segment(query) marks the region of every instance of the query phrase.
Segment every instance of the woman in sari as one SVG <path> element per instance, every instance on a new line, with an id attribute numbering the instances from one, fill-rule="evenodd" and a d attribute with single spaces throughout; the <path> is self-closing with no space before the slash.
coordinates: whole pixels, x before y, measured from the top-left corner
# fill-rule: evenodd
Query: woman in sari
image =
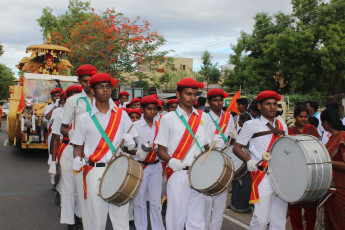
<path id="1" fill-rule="evenodd" d="M 332 135 L 326 145 L 326 147 L 330 155 L 332 163 L 333 173 L 333 184 L 336 188 L 336 192 L 326 201 L 325 206 L 325 224 L 327 230 L 332 230 L 334 229 L 339 230 L 345 228 L 345 127 L 342 123 L 340 119 L 339 112 L 332 108 L 324 110 L 321 114 L 321 122 L 324 129 L 332 134 Z"/>
<path id="2" fill-rule="evenodd" d="M 295 230 L 304 230 L 302 219 L 302 210 L 304 207 L 304 214 L 306 221 L 306 230 L 313 230 L 315 226 L 316 218 L 316 214 L 317 202 L 315 201 L 313 202 L 304 202 L 293 204 L 289 204 L 288 207 L 292 228 Z M 316 127 L 308 123 L 308 110 L 306 105 L 300 104 L 295 107 L 294 111 L 295 125 L 288 128 L 289 135 L 307 134 L 312 135 L 320 139 L 318 132 Z"/>

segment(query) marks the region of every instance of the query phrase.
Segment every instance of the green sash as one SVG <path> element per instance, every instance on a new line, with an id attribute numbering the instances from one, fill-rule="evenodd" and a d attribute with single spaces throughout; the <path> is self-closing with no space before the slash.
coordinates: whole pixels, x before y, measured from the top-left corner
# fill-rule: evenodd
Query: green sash
<path id="1" fill-rule="evenodd" d="M 218 123 L 215 121 L 210 113 L 208 113 L 214 123 L 214 124 L 216 127 L 218 131 L 222 137 L 225 143 L 226 142 L 229 140 L 225 137 L 224 132 L 220 132 L 221 130 L 221 129 Z M 225 123 L 225 118 L 224 121 Z"/>
<path id="2" fill-rule="evenodd" d="M 176 115 L 178 116 L 185 126 L 193 138 L 197 145 L 201 151 L 202 153 L 203 149 L 200 145 L 193 132 L 190 126 L 186 120 L 183 116 L 184 115 L 179 116 L 176 110 L 175 111 Z"/>
<path id="3" fill-rule="evenodd" d="M 107 144 L 109 148 L 112 152 L 113 154 L 116 150 L 116 149 L 109 138 L 100 124 L 98 120 L 95 115 L 92 115 L 92 117 L 90 113 L 91 118 L 98 130 L 102 136 L 104 140 Z"/>

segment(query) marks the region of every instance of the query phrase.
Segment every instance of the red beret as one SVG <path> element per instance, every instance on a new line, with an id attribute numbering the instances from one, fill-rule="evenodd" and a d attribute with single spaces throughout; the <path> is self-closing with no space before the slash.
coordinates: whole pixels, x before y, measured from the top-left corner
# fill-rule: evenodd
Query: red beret
<path id="1" fill-rule="evenodd" d="M 60 98 L 65 99 L 66 97 L 66 89 L 64 92 L 63 90 L 60 94 Z"/>
<path id="2" fill-rule="evenodd" d="M 120 105 L 119 102 L 115 101 L 114 102 L 117 107 L 121 106 Z"/>
<path id="3" fill-rule="evenodd" d="M 78 93 L 82 92 L 83 89 L 81 85 L 73 85 L 69 86 L 66 90 L 66 93 L 71 93 L 78 92 Z"/>
<path id="4" fill-rule="evenodd" d="M 147 96 L 146 96 L 141 99 L 140 103 L 141 105 L 150 104 L 158 104 L 158 100 L 155 96 L 151 95 Z"/>
<path id="5" fill-rule="evenodd" d="M 126 110 L 128 114 L 129 115 L 133 113 L 136 113 L 140 115 L 141 117 L 142 114 L 140 109 L 128 109 Z"/>
<path id="6" fill-rule="evenodd" d="M 60 88 L 56 88 L 58 89 L 54 89 L 50 91 L 50 95 L 52 95 L 58 93 L 60 94 L 62 92 Z"/>
<path id="7" fill-rule="evenodd" d="M 158 106 L 162 106 L 163 105 L 163 101 L 158 101 Z"/>
<path id="8" fill-rule="evenodd" d="M 194 105 L 195 107 L 198 103 L 196 100 L 194 103 Z"/>
<path id="9" fill-rule="evenodd" d="M 123 95 L 127 96 L 128 97 L 131 95 L 126 91 L 122 91 L 119 93 L 119 97 Z"/>
<path id="10" fill-rule="evenodd" d="M 203 83 L 199 83 L 195 80 L 191 78 L 185 78 L 181 80 L 176 84 L 181 87 L 192 88 L 200 88 L 200 89 L 204 88 L 204 84 Z"/>
<path id="11" fill-rule="evenodd" d="M 79 78 L 80 77 L 86 76 L 89 75 L 87 76 L 92 76 L 96 74 L 97 72 L 97 71 L 96 67 L 93 66 L 89 64 L 85 64 L 87 65 L 83 65 L 78 68 L 76 72 Z"/>
<path id="12" fill-rule="evenodd" d="M 136 102 L 140 102 L 140 98 L 133 98 L 130 102 L 129 104 L 136 103 Z"/>
<path id="13" fill-rule="evenodd" d="M 173 103 L 177 103 L 178 104 L 179 103 L 178 99 L 171 99 L 167 101 L 166 105 L 173 104 Z"/>
<path id="14" fill-rule="evenodd" d="M 91 85 L 93 85 L 97 83 L 104 82 L 108 82 L 112 84 L 110 85 L 116 86 L 116 81 L 115 79 L 110 77 L 111 76 L 106 73 L 98 73 L 94 75 L 89 79 L 90 86 Z"/>
<path id="15" fill-rule="evenodd" d="M 258 94 L 257 97 L 258 102 L 260 102 L 266 99 L 268 99 L 272 98 L 278 100 L 276 101 L 280 101 L 281 100 L 281 96 L 277 93 L 274 91 L 266 90 L 268 91 L 264 91 Z"/>
<path id="16" fill-rule="evenodd" d="M 228 94 L 223 91 L 222 89 L 217 88 L 215 89 L 211 89 L 207 94 L 207 98 L 209 98 L 213 96 L 222 96 L 224 98 L 228 97 Z"/>

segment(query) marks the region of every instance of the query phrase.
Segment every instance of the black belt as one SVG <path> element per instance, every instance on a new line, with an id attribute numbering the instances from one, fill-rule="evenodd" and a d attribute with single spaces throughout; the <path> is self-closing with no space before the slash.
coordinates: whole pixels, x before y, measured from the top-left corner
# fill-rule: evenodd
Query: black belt
<path id="1" fill-rule="evenodd" d="M 265 173 L 269 170 L 265 168 L 260 165 L 258 165 L 257 168 Z"/>
<path id="2" fill-rule="evenodd" d="M 72 144 L 70 142 L 66 140 L 62 140 L 61 142 L 68 145 L 68 144 Z"/>
<path id="3" fill-rule="evenodd" d="M 105 167 L 106 163 L 99 163 L 89 162 L 89 164 L 88 162 L 89 166 L 96 167 Z"/>
<path id="4" fill-rule="evenodd" d="M 187 166 L 182 169 L 183 170 L 189 170 L 190 166 Z"/>
<path id="5" fill-rule="evenodd" d="M 138 161 L 138 162 L 143 165 L 147 166 L 148 165 L 153 165 L 158 163 L 159 162 L 158 158 L 156 161 L 152 162 L 148 163 L 150 162 Z"/>

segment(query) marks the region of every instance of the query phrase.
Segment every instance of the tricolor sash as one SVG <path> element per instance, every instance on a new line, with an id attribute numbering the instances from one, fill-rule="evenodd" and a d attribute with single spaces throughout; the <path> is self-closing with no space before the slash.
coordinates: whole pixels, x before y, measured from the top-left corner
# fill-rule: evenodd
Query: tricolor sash
<path id="1" fill-rule="evenodd" d="M 178 146 L 177 147 L 172 157 L 181 160 L 187 153 L 189 149 L 193 142 L 193 138 L 191 134 L 187 128 L 186 128 Z M 194 135 L 195 135 L 197 131 L 200 124 L 202 115 L 202 111 L 198 110 L 198 115 L 197 115 L 193 112 L 188 121 L 188 125 L 189 125 Z M 167 181 L 174 172 L 170 167 L 166 167 L 167 179 Z"/>
<path id="2" fill-rule="evenodd" d="M 59 163 L 63 152 L 67 146 L 69 144 L 66 144 L 66 142 L 69 143 L 70 141 L 71 140 L 67 137 L 63 136 L 63 141 L 65 142 L 61 142 L 60 140 L 60 143 L 57 149 L 57 155 L 58 161 Z M 70 131 L 72 128 L 72 122 L 68 128 L 69 128 Z"/>
<path id="3" fill-rule="evenodd" d="M 106 135 L 108 136 L 111 141 L 113 141 L 115 137 L 120 124 L 121 119 L 123 110 L 115 108 L 117 112 L 111 110 L 111 115 L 107 126 L 105 130 Z M 89 161 L 95 163 L 96 163 L 102 159 L 106 154 L 109 150 L 109 147 L 104 139 L 105 138 L 101 138 L 95 150 L 92 155 L 89 156 Z M 93 169 L 93 167 L 89 165 L 86 165 L 85 169 L 83 171 L 83 179 L 84 199 L 88 198 L 87 197 L 87 192 L 86 177 L 89 171 Z"/>
<path id="4" fill-rule="evenodd" d="M 250 173 L 252 185 L 251 193 L 249 202 L 250 204 L 254 204 L 259 202 L 259 196 L 258 187 L 265 175 L 265 172 L 261 170 L 257 170 Z M 270 152 L 271 148 L 274 143 L 279 137 L 279 135 L 275 133 L 273 133 L 270 143 L 268 147 L 267 152 Z M 283 130 L 283 127 L 281 123 L 277 118 L 276 121 L 276 127 L 280 128 L 279 129 L 279 130 Z M 268 168 L 268 162 L 266 161 L 262 161 L 261 166 L 263 168 L 267 170 Z"/>
<path id="5" fill-rule="evenodd" d="M 148 154 L 145 159 L 144 162 L 149 163 L 153 163 L 156 159 L 157 156 L 155 152 L 154 153 L 155 144 L 154 142 L 158 133 L 159 127 L 159 122 L 157 121 L 155 121 L 155 136 L 153 140 L 153 144 L 152 149 Z M 147 165 L 143 165 L 143 169 L 145 169 Z"/>
<path id="6" fill-rule="evenodd" d="M 221 128 L 224 124 L 225 126 L 223 130 L 226 130 L 227 126 L 228 126 L 231 115 L 230 113 L 224 113 L 221 117 L 220 123 L 219 124 L 215 121 L 210 113 L 209 114 L 209 115 L 214 123 L 214 124 L 216 127 L 215 134 L 219 134 L 220 130 L 221 132 Z M 221 135 L 225 143 L 226 141 L 227 143 L 228 139 L 227 136 L 226 138 L 223 131 L 220 135 Z"/>

